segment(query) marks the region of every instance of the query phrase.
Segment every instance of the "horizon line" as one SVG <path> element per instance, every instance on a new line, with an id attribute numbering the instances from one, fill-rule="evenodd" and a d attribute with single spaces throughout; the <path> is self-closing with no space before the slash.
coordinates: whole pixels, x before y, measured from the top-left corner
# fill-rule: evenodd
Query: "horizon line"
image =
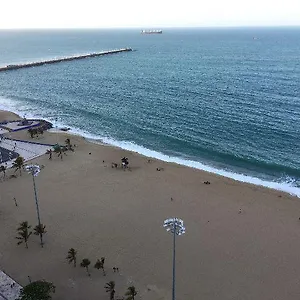
<path id="1" fill-rule="evenodd" d="M 166 26 L 168 25 L 162 26 L 137 26 L 103 27 L 27 27 L 23 28 L 19 27 L 13 28 L 15 27 L 9 28 L 0 28 L 0 31 L 7 30 L 100 30 L 119 29 L 117 30 L 124 29 L 143 29 L 147 28 L 156 29 L 189 29 L 187 28 L 194 29 L 215 29 L 238 28 L 281 28 L 283 27 L 296 28 L 300 27 L 300 23 L 299 25 L 223 25 L 197 26 L 190 25 L 184 26 Z"/>

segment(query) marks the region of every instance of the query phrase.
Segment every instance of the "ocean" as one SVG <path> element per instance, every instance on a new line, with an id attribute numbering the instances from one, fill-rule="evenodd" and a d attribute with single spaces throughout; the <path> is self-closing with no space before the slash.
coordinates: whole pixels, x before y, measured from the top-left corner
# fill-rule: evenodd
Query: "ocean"
<path id="1" fill-rule="evenodd" d="M 142 35 L 138 29 L 90 30 L 42 30 L 30 31 L 0 30 L 0 65 L 14 64 L 120 48 L 131 47 L 136 51 L 5 72 L 0 72 L 0 109 L 7 109 L 28 117 L 43 118 L 52 122 L 56 127 L 67 126 L 74 132 L 96 141 L 110 144 L 156 158 L 208 171 L 241 181 L 266 186 L 300 196 L 300 28 L 214 28 L 177 29 L 167 28 L 162 34 Z"/>

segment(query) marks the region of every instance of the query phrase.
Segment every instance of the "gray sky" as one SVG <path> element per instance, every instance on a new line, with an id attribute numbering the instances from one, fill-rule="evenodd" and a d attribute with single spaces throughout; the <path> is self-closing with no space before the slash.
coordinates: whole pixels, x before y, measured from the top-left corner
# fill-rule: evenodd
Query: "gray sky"
<path id="1" fill-rule="evenodd" d="M 84 0 L 1 0 L 1 6 L 0 29 L 9 28 L 85 28 L 136 27 L 140 28 L 200 26 L 261 26 L 300 25 L 300 0 L 180 0 Z"/>

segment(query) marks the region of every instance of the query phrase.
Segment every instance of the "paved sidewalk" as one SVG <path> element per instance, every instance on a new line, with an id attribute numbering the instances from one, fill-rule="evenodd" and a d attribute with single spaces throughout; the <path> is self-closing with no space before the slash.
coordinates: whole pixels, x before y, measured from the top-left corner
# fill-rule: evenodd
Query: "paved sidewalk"
<path id="1" fill-rule="evenodd" d="M 23 288 L 21 286 L 6 274 L 4 272 L 0 271 L 0 300 L 17 300 L 19 296 L 21 288 Z"/>
<path id="2" fill-rule="evenodd" d="M 10 132 L 9 131 L 1 127 L 0 128 L 0 135 L 6 133 Z"/>
<path id="3" fill-rule="evenodd" d="M 3 129 L 7 129 L 8 131 L 12 131 L 28 129 L 28 128 L 33 127 L 39 124 L 40 122 L 41 121 L 32 120 L 28 120 L 28 124 L 26 124 L 22 125 L 22 120 L 18 120 L 20 121 L 9 121 L 4 124 L 2 122 L 1 126 Z"/>
<path id="4" fill-rule="evenodd" d="M 16 152 L 21 156 L 27 161 L 42 155 L 46 153 L 47 150 L 51 148 L 51 146 L 45 145 L 35 144 L 23 141 L 16 141 L 8 139 L 6 139 L 1 142 L 0 146 L 10 151 L 12 151 Z M 12 160 L 7 162 L 7 167 L 11 167 L 13 162 Z"/>
<path id="5" fill-rule="evenodd" d="M 13 151 L 7 150 L 9 149 L 3 148 L 1 146 L 1 142 L 0 145 L 0 164 L 3 163 L 7 162 L 7 161 L 16 159 L 18 157 L 18 153 L 17 153 Z"/>

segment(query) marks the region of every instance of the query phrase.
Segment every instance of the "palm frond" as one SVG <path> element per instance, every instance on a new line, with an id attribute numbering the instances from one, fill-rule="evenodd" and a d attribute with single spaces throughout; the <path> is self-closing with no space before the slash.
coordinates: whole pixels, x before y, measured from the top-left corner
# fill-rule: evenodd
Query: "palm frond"
<path id="1" fill-rule="evenodd" d="M 86 258 L 84 259 L 83 259 L 80 265 L 82 267 L 88 267 L 90 264 L 90 260 Z"/>
<path id="2" fill-rule="evenodd" d="M 34 234 L 37 235 L 44 234 L 48 231 L 45 230 L 46 226 L 42 224 L 38 225 L 37 224 L 35 228 L 34 229 Z"/>
<path id="3" fill-rule="evenodd" d="M 125 294 L 125 296 L 129 296 L 125 299 L 128 300 L 134 300 L 134 299 L 137 294 L 137 292 L 134 286 L 129 286 Z"/>
<path id="4" fill-rule="evenodd" d="M 20 223 L 19 227 L 17 229 L 18 237 L 17 235 L 16 239 L 20 240 L 17 244 L 19 245 L 24 242 L 25 242 L 27 248 L 27 242 L 29 238 L 32 233 L 33 232 L 29 231 L 31 227 L 28 223 L 27 221 Z"/>
<path id="5" fill-rule="evenodd" d="M 75 262 L 76 264 L 76 258 L 77 250 L 76 252 L 74 248 L 70 248 L 68 252 L 68 254 L 66 258 L 67 260 L 68 258 L 69 263 Z"/>

